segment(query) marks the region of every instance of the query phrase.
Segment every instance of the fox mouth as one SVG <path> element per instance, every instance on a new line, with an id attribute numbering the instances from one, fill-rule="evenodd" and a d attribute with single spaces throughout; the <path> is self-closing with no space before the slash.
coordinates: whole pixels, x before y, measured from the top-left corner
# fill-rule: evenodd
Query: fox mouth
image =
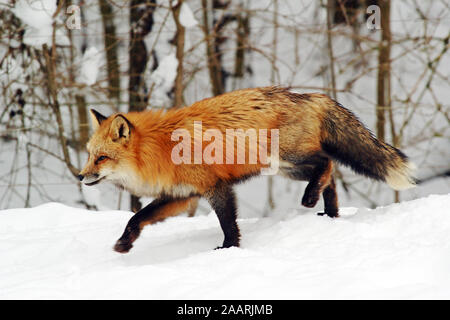
<path id="1" fill-rule="evenodd" d="M 97 184 L 105 178 L 106 177 L 103 177 L 93 182 L 87 183 L 85 183 L 85 185 L 90 186 L 96 185 Z"/>

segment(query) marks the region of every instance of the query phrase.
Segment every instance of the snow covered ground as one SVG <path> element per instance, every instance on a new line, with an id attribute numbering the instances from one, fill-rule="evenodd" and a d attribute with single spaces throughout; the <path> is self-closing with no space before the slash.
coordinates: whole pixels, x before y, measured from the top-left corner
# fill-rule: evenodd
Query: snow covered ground
<path id="1" fill-rule="evenodd" d="M 122 255 L 113 251 L 112 246 L 123 230 L 132 213 L 117 211 L 93 212 L 52 203 L 29 209 L 15 209 L 0 211 L 0 299 L 22 298 L 94 299 L 98 298 L 179 299 L 266 298 L 271 299 L 362 298 L 450 298 L 450 194 L 432 196 L 376 209 L 341 208 L 342 218 L 336 219 L 316 216 L 308 210 L 299 209 L 283 214 L 277 213 L 265 218 L 240 219 L 243 247 L 220 250 L 211 250 L 222 242 L 222 233 L 214 213 L 192 218 L 180 216 L 146 228 L 130 253 Z"/>

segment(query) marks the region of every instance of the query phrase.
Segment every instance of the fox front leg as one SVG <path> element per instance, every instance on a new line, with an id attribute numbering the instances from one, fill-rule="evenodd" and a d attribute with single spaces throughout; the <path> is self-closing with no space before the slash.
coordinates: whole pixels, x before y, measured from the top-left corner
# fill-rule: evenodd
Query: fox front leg
<path id="1" fill-rule="evenodd" d="M 169 198 L 160 198 L 153 201 L 134 215 L 129 221 L 122 235 L 116 243 L 114 247 L 114 250 L 120 253 L 126 253 L 133 247 L 133 243 L 139 236 L 143 228 L 147 225 L 162 221 L 168 217 L 177 215 L 177 214 L 188 209 L 192 198 L 175 199 Z"/>

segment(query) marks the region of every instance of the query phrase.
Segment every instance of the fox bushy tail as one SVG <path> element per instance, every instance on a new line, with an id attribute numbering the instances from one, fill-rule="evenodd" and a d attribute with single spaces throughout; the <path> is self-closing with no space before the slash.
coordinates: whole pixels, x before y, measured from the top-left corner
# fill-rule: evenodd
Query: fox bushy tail
<path id="1" fill-rule="evenodd" d="M 345 165 L 350 167 L 356 172 L 376 180 L 384 181 L 391 187 L 396 190 L 401 190 L 410 188 L 415 186 L 415 180 L 412 175 L 415 168 L 404 153 L 392 146 L 377 139 L 358 119 L 353 113 L 335 101 L 334 106 L 328 108 L 322 124 L 323 126 L 321 141 L 322 149 L 332 158 Z"/>

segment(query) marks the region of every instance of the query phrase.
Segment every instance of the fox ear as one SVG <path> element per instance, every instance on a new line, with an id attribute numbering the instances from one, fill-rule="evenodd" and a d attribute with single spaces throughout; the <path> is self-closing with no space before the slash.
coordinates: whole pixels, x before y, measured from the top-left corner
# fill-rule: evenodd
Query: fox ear
<path id="1" fill-rule="evenodd" d="M 99 126 L 100 126 L 103 121 L 107 119 L 108 118 L 104 116 L 95 110 L 94 109 L 90 109 L 90 112 L 92 123 L 94 130 L 97 130 Z"/>
<path id="2" fill-rule="evenodd" d="M 115 142 L 125 143 L 129 141 L 131 130 L 133 127 L 126 117 L 120 114 L 113 119 L 113 120 L 111 124 L 110 131 L 111 137 L 112 135 L 112 140 Z"/>

